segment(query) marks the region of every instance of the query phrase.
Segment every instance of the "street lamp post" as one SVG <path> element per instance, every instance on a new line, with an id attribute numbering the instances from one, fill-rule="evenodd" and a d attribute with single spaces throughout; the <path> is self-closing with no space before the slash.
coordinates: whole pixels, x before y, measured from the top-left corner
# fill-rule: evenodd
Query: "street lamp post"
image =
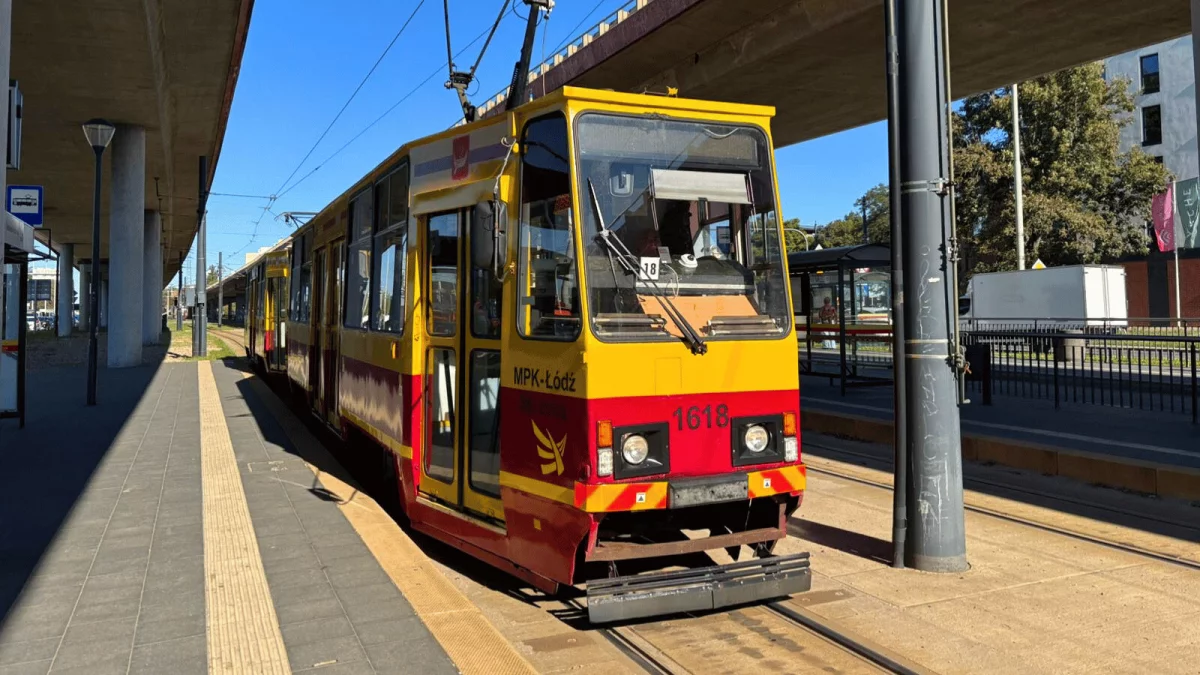
<path id="1" fill-rule="evenodd" d="M 783 228 L 784 233 L 791 232 L 797 232 L 802 236 L 805 243 L 805 250 L 810 250 L 809 234 L 800 228 Z"/>
<path id="2" fill-rule="evenodd" d="M 98 346 L 97 338 L 99 321 L 99 294 L 98 289 L 100 282 L 100 220 L 101 198 L 102 154 L 111 141 L 116 129 L 111 123 L 101 119 L 92 119 L 82 125 L 84 135 L 94 151 L 95 159 L 95 170 L 93 204 L 93 220 L 91 266 L 91 281 L 89 291 L 90 318 L 89 327 L 87 394 L 87 405 L 92 406 L 96 404 L 96 393 Z"/>

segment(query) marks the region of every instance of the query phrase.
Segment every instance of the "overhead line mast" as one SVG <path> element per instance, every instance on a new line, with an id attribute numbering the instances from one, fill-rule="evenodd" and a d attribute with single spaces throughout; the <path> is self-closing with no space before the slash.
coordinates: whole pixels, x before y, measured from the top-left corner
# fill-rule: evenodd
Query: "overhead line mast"
<path id="1" fill-rule="evenodd" d="M 520 57 L 515 65 L 509 95 L 506 100 L 505 110 L 511 110 L 526 101 L 526 90 L 533 44 L 536 34 L 538 15 L 542 10 L 549 14 L 553 7 L 553 0 L 523 0 L 530 8 Z"/>

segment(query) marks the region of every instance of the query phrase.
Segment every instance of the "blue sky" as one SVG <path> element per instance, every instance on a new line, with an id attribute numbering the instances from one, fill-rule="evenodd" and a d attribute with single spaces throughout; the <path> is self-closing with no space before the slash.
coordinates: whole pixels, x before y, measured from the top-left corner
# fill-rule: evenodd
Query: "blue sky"
<path id="1" fill-rule="evenodd" d="M 242 266 L 244 253 L 275 242 L 292 229 L 274 216 L 285 211 L 317 211 L 403 143 L 448 128 L 461 114 L 454 92 L 442 88 L 446 78 L 442 1 L 424 0 L 412 22 L 307 161 L 300 163 L 420 0 L 257 0 L 238 84 L 209 205 L 208 261 L 215 265 L 218 251 L 225 253 L 227 270 Z M 849 212 L 854 200 L 868 188 L 887 179 L 885 125 L 876 124 L 779 150 L 777 160 L 784 215 L 808 224 L 825 222 Z M 510 12 L 502 23 L 477 72 L 478 84 L 473 101 L 480 102 L 505 87 L 519 49 L 525 21 Z M 546 54 L 626 4 L 628 0 L 558 0 L 544 37 Z M 450 0 L 452 43 L 456 52 L 489 28 L 502 0 Z M 279 194 L 286 178 L 299 167 L 291 183 L 308 176 L 264 212 L 265 195 Z M 482 39 L 455 61 L 460 70 L 470 67 L 478 53 Z M 368 126 L 411 91 L 412 95 L 364 133 Z M 534 50 L 535 61 L 541 54 L 543 37 L 539 34 Z M 335 153 L 359 133 L 361 137 Z M 526 6 L 516 0 L 522 16 Z M 416 85 L 436 72 L 424 86 Z"/>

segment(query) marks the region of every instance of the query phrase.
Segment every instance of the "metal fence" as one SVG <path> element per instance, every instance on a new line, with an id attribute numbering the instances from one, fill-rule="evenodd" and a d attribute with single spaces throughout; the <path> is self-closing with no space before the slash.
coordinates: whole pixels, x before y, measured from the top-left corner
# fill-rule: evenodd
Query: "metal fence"
<path id="1" fill-rule="evenodd" d="M 800 362 L 800 373 L 808 375 L 820 375 L 840 380 L 843 393 L 848 386 L 886 384 L 891 380 L 892 348 L 892 333 L 890 323 L 874 322 L 861 322 L 842 324 L 822 324 L 806 325 L 801 317 L 797 317 L 797 333 Z"/>
<path id="2" fill-rule="evenodd" d="M 1198 413 L 1197 355 L 1200 350 L 1200 333 L 1140 332 L 1072 329 L 1062 330 L 988 330 L 962 331 L 963 344 L 967 351 L 972 373 L 968 376 L 968 391 L 979 392 L 986 403 L 994 394 L 1053 401 L 1056 409 L 1065 403 L 1090 404 L 1187 414 L 1196 422 Z"/>
<path id="3" fill-rule="evenodd" d="M 1118 335 L 1132 337 L 1143 336 L 1200 337 L 1200 318 L 1094 318 L 1090 319 L 1068 318 L 962 318 L 959 324 L 961 332 L 982 331 L 1037 332 L 1080 332 L 1088 334 Z"/>
<path id="4" fill-rule="evenodd" d="M 1056 409 L 1065 404 L 1097 405 L 1190 415 L 1193 422 L 1200 421 L 1200 380 L 1197 375 L 1200 352 L 1200 318 L 1176 319 L 976 319 L 963 319 L 960 324 L 961 337 L 971 366 L 966 388 L 973 399 L 982 398 L 986 404 L 995 395 L 1052 401 Z M 890 324 L 873 324 L 858 332 L 853 324 L 847 325 L 844 333 L 835 326 L 797 324 L 802 374 L 826 376 L 841 380 L 843 394 L 847 386 L 891 381 L 892 374 Z"/>

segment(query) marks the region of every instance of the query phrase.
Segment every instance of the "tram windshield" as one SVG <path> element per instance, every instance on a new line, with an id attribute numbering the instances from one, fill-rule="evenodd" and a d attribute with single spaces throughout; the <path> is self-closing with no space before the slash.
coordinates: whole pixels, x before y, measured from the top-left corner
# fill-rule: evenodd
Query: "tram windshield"
<path id="1" fill-rule="evenodd" d="M 653 118 L 590 113 L 579 116 L 576 135 L 582 235 L 585 247 L 591 325 L 601 339 L 640 340 L 683 338 L 689 341 L 736 337 L 779 337 L 788 332 L 790 322 L 779 225 L 770 166 L 770 150 L 764 133 L 758 128 Z"/>

